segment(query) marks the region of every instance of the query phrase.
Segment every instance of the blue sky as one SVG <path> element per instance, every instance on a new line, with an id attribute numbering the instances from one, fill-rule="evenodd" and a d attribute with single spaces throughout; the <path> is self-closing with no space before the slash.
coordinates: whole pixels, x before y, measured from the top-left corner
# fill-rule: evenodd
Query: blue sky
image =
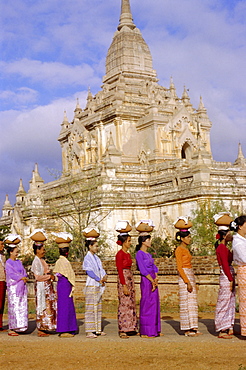
<path id="1" fill-rule="evenodd" d="M 28 190 L 34 164 L 38 161 L 40 174 L 46 182 L 54 180 L 49 173 L 50 169 L 61 169 L 61 150 L 57 139 L 65 109 L 71 121 L 78 96 L 83 109 L 89 86 L 94 95 L 100 88 L 105 70 L 105 58 L 119 20 L 121 0 L 9 0 L 0 4 L 0 25 L 1 29 L 0 42 L 0 125 L 1 131 L 0 154 L 0 206 L 4 202 L 5 194 L 9 193 L 13 205 L 19 182 L 19 178 L 23 179 L 25 190 Z M 161 85 L 168 87 L 171 75 L 177 88 L 177 93 L 181 97 L 184 85 L 188 88 L 192 104 L 197 108 L 201 94 L 213 126 L 211 132 L 212 151 L 215 160 L 235 162 L 239 140 L 246 156 L 246 107 L 246 71 L 245 67 L 246 53 L 246 0 L 131 0 L 131 7 L 135 24 L 139 27 L 151 51 L 154 65 Z"/>

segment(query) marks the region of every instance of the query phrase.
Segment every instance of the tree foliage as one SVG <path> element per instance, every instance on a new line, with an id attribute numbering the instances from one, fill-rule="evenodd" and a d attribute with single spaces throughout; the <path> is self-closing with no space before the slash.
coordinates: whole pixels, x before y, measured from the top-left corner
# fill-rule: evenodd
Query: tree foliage
<path id="1" fill-rule="evenodd" d="M 148 251 L 152 256 L 154 258 L 165 257 L 169 257 L 173 255 L 173 250 L 175 249 L 175 245 L 173 240 L 172 239 L 167 237 L 168 238 L 162 239 L 162 238 L 158 236 L 153 236 L 155 237 L 151 238 L 151 246 L 148 250 Z"/>
<path id="2" fill-rule="evenodd" d="M 97 173 L 93 172 L 90 177 L 82 178 L 70 175 L 63 176 L 63 184 L 57 190 L 55 199 L 53 199 L 45 204 L 46 212 L 52 218 L 59 219 L 63 224 L 63 230 L 60 230 L 61 222 L 57 225 L 57 232 L 65 230 L 73 235 L 73 240 L 70 245 L 69 259 L 72 261 L 81 261 L 87 252 L 87 248 L 85 246 L 85 239 L 83 235 L 83 230 L 90 225 L 96 226 L 100 229 L 100 223 L 108 216 L 112 209 L 105 212 L 100 211 L 100 205 L 102 193 L 101 188 L 101 180 Z M 101 255 L 105 252 L 107 248 L 106 239 L 102 234 L 99 240 Z M 46 252 L 52 261 L 53 258 L 51 250 Z"/>
<path id="3" fill-rule="evenodd" d="M 217 201 L 205 201 L 199 205 L 197 209 L 193 213 L 192 221 L 193 225 L 191 229 L 192 240 L 191 249 L 192 253 L 196 255 L 211 255 L 215 254 L 215 247 L 214 249 L 215 237 L 218 229 L 214 222 L 213 216 L 217 213 L 224 211 L 231 211 L 230 209 L 226 209 L 222 200 Z"/>

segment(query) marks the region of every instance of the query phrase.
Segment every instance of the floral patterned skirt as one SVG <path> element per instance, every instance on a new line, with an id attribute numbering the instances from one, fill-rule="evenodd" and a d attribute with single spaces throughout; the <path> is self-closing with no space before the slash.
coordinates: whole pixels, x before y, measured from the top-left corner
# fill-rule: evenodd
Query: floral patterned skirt
<path id="1" fill-rule="evenodd" d="M 54 292 L 53 283 L 48 281 L 44 282 L 45 296 L 46 305 L 46 309 L 41 312 L 43 313 L 37 313 L 36 319 L 37 327 L 40 330 L 55 331 L 56 329 L 57 304 L 57 298 L 55 290 Z M 35 283 L 36 306 L 37 304 L 37 287 Z"/>
<path id="2" fill-rule="evenodd" d="M 120 281 L 118 276 L 118 285 L 117 283 L 119 304 L 118 309 L 118 326 L 120 332 L 126 332 L 137 331 L 137 317 L 136 313 L 135 294 L 135 290 L 133 276 L 132 271 L 128 269 L 124 269 L 123 272 L 127 287 L 131 295 L 126 296 L 123 291 L 123 286 Z"/>

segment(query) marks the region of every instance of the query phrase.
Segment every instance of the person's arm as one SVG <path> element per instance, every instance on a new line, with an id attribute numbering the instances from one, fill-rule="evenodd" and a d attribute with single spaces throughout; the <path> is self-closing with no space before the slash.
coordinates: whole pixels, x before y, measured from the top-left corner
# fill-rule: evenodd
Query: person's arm
<path id="1" fill-rule="evenodd" d="M 92 271 L 88 270 L 86 270 L 86 274 L 91 278 L 97 281 L 98 282 L 100 282 L 100 278 Z"/>
<path id="2" fill-rule="evenodd" d="M 183 269 L 183 264 L 182 260 L 183 252 L 180 248 L 177 248 L 175 251 L 175 255 L 176 259 L 177 269 L 180 276 L 183 280 L 187 287 L 188 292 L 192 292 L 193 289 L 189 280 Z"/>
<path id="3" fill-rule="evenodd" d="M 152 277 L 146 267 L 144 260 L 144 254 L 142 253 L 137 253 L 136 256 L 137 264 L 140 271 L 141 275 L 145 276 L 152 284 L 152 291 L 154 291 L 156 289 L 157 285 L 156 281 Z"/>
<path id="4" fill-rule="evenodd" d="M 118 252 L 116 255 L 116 265 L 119 276 L 120 282 L 122 285 L 126 285 L 126 284 L 123 272 L 123 258 L 122 254 Z"/>
<path id="5" fill-rule="evenodd" d="M 230 266 L 228 260 L 228 252 L 227 248 L 224 244 L 220 244 L 218 247 L 217 252 L 220 256 L 221 265 L 223 270 L 227 277 L 230 282 L 232 282 L 234 279 L 232 275 L 230 270 Z"/>

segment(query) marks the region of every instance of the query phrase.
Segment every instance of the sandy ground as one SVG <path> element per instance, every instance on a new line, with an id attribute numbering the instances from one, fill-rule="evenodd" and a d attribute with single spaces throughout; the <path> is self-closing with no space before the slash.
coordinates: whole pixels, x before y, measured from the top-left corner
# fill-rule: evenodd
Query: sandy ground
<path id="1" fill-rule="evenodd" d="M 179 327 L 178 314 L 170 315 L 162 315 L 162 327 L 163 337 L 151 339 L 145 339 L 135 336 L 125 340 L 119 338 L 117 332 L 117 320 L 111 316 L 106 316 L 103 320 L 104 330 L 108 336 L 92 339 L 86 339 L 84 331 L 84 320 L 82 315 L 78 315 L 79 334 L 72 338 L 60 338 L 55 334 L 45 338 L 38 338 L 33 317 L 30 318 L 28 332 L 17 337 L 9 337 L 6 332 L 0 333 L 0 369 L 39 370 L 70 369 L 164 369 L 201 370 L 205 369 L 224 370 L 246 370 L 246 338 L 239 336 L 240 329 L 238 318 L 235 326 L 236 336 L 231 340 L 218 339 L 214 331 L 213 314 L 201 314 L 199 318 L 199 328 L 203 335 L 195 338 L 187 338 L 180 332 Z"/>

